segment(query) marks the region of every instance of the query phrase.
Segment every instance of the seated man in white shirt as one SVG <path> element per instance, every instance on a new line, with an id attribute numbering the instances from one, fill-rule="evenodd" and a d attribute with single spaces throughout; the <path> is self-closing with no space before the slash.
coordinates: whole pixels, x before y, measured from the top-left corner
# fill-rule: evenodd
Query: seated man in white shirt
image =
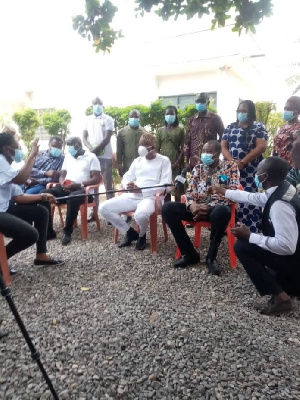
<path id="1" fill-rule="evenodd" d="M 233 201 L 252 204 L 263 208 L 262 225 L 262 234 L 251 233 L 248 227 L 241 225 L 233 228 L 232 232 L 238 239 L 235 245 L 235 251 L 244 268 L 261 296 L 271 295 L 269 302 L 264 305 L 256 305 L 262 314 L 276 315 L 292 311 L 296 307 L 290 296 L 300 296 L 300 240 L 299 236 L 300 220 L 300 196 L 296 193 L 296 189 L 285 180 L 290 166 L 284 159 L 277 157 L 269 157 L 258 164 L 256 182 L 258 188 L 262 188 L 266 191 L 262 193 L 251 193 L 244 191 L 232 190 L 216 187 L 212 189 L 214 193 L 222 193 L 227 198 Z"/>
<path id="2" fill-rule="evenodd" d="M 129 246 L 132 241 L 137 241 L 135 249 L 144 250 L 146 246 L 146 232 L 148 225 L 150 215 L 155 211 L 155 197 L 157 193 L 165 191 L 162 187 L 141 190 L 138 188 L 162 185 L 171 183 L 172 177 L 171 164 L 169 158 L 156 153 L 155 148 L 155 137 L 151 134 L 145 133 L 140 137 L 138 152 L 140 156 L 133 161 L 129 169 L 123 176 L 122 185 L 125 189 L 136 189 L 133 191 L 106 201 L 100 205 L 99 210 L 100 214 L 107 220 L 111 222 L 121 233 L 126 234 L 125 238 L 119 245 L 119 247 Z M 139 233 L 134 230 L 120 215 L 121 212 L 135 211 L 134 217 L 140 229 Z"/>
<path id="3" fill-rule="evenodd" d="M 61 197 L 73 195 L 84 194 L 84 188 L 88 186 L 99 184 L 101 179 L 100 170 L 100 164 L 95 154 L 85 151 L 82 147 L 82 143 L 80 137 L 71 137 L 66 141 L 68 153 L 65 157 L 59 179 L 59 185 L 51 189 L 42 191 L 41 193 L 50 193 L 57 197 Z M 73 229 L 73 225 L 77 217 L 79 211 L 80 205 L 84 203 L 84 196 L 79 196 L 64 200 L 57 201 L 62 204 L 67 204 L 67 209 L 66 220 L 64 230 L 64 234 L 61 240 L 62 245 L 68 245 L 71 241 L 71 236 Z M 53 231 L 52 222 L 50 212 L 49 229 Z M 92 202 L 92 195 L 90 200 Z"/>

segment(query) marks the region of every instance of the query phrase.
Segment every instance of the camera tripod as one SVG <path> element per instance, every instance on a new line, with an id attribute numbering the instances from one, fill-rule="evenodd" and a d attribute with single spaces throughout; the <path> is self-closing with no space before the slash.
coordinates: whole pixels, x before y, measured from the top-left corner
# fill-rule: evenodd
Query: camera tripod
<path id="1" fill-rule="evenodd" d="M 6 286 L 5 282 L 2 275 L 0 270 L 0 288 L 2 296 L 6 299 L 9 306 L 21 331 L 30 350 L 32 358 L 37 364 L 50 390 L 54 400 L 60 400 L 45 369 L 40 359 L 40 354 L 36 349 L 25 327 L 21 318 L 13 301 L 10 288 Z"/>

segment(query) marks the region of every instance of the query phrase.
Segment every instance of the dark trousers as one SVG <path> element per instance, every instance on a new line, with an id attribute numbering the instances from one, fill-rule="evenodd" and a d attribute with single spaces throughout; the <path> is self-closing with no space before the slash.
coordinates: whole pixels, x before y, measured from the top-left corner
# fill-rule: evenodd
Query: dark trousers
<path id="1" fill-rule="evenodd" d="M 168 202 L 163 205 L 162 210 L 162 215 L 173 235 L 182 255 L 187 255 L 196 251 L 181 221 L 193 221 L 193 216 L 184 203 Z M 230 207 L 221 205 L 214 206 L 209 216 L 209 220 L 211 224 L 210 246 L 208 251 L 207 258 L 214 260 L 216 257 L 219 245 L 221 242 L 223 235 L 231 216 Z"/>
<path id="2" fill-rule="evenodd" d="M 244 241 L 238 240 L 235 244 L 234 248 L 237 256 L 244 268 L 250 278 L 261 296 L 268 295 L 275 295 L 284 291 L 290 295 L 295 296 L 300 296 L 300 262 L 296 255 L 289 256 L 277 255 L 269 251 L 263 249 L 256 245 Z"/>
<path id="3" fill-rule="evenodd" d="M 85 200 L 84 196 L 76 197 L 58 201 L 59 204 L 67 204 L 66 222 L 65 223 L 64 232 L 71 235 L 73 230 L 73 225 L 78 215 L 79 209 L 81 204 L 83 204 Z M 83 189 L 75 191 L 71 193 L 66 191 L 60 186 L 57 186 L 53 188 L 48 190 L 44 190 L 40 193 L 50 193 L 57 197 L 71 196 L 85 193 Z M 50 203 L 46 202 L 42 204 L 48 208 L 49 214 L 49 231 L 53 230 L 52 220 L 51 216 Z M 93 196 L 89 196 L 88 201 L 91 202 L 93 201 Z"/>
<path id="4" fill-rule="evenodd" d="M 37 204 L 11 204 L 6 213 L 1 213 L 0 222 L 0 232 L 13 240 L 6 246 L 7 256 L 9 258 L 32 245 L 32 244 L 37 243 L 37 254 L 46 253 L 47 249 L 46 246 L 48 222 L 48 213 L 45 207 Z M 30 226 L 34 223 L 34 227 Z"/>

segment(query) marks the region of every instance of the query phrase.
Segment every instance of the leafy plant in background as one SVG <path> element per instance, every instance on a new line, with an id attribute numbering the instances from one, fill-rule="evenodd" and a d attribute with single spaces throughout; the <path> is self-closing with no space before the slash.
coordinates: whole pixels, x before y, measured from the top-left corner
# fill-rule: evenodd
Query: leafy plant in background
<path id="1" fill-rule="evenodd" d="M 21 137 L 25 144 L 28 150 L 35 136 L 35 132 L 38 127 L 40 123 L 39 119 L 35 110 L 31 109 L 25 109 L 24 111 L 20 112 L 15 112 L 12 117 L 13 121 L 19 126 L 19 130 L 21 134 Z"/>
<path id="2" fill-rule="evenodd" d="M 60 136 L 63 140 L 64 145 L 62 146 L 65 146 L 65 142 L 66 138 L 69 133 L 69 125 L 71 121 L 71 116 L 68 110 L 63 109 L 59 110 L 54 110 L 43 114 L 43 124 L 45 128 L 51 136 Z"/>
<path id="3" fill-rule="evenodd" d="M 233 31 L 240 33 L 244 28 L 246 32 L 255 33 L 255 26 L 259 24 L 264 18 L 272 14 L 272 0 L 167 0 L 135 0 L 136 8 L 131 10 L 137 12 L 140 16 L 144 16 L 146 12 L 151 12 L 154 7 L 155 13 L 165 21 L 171 18 L 177 19 L 180 15 L 184 15 L 189 19 L 195 16 L 201 18 L 205 15 L 211 15 L 212 19 L 212 30 L 217 26 L 221 27 L 225 26 L 226 21 L 232 18 L 233 11 L 235 16 Z M 115 30 L 111 27 L 111 23 L 118 9 L 110 0 L 98 1 L 100 0 L 85 0 L 85 15 L 78 15 L 73 18 L 73 28 L 78 34 L 92 42 L 96 52 L 102 51 L 109 52 L 115 41 L 122 36 L 121 30 Z"/>
<path id="4" fill-rule="evenodd" d="M 282 114 L 280 112 L 276 112 L 276 107 L 273 102 L 265 101 L 255 103 L 257 121 L 262 122 L 265 126 L 268 133 L 268 139 L 267 148 L 264 154 L 264 157 L 268 157 L 272 155 L 273 149 L 273 145 L 274 137 L 278 130 L 278 128 L 284 124 L 284 122 L 282 118 Z"/>

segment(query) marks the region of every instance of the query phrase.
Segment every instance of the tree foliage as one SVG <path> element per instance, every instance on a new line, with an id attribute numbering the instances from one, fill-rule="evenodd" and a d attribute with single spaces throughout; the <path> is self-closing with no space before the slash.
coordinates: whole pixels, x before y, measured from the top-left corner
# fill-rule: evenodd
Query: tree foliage
<path id="1" fill-rule="evenodd" d="M 166 0 L 135 0 L 136 6 L 135 10 L 139 15 L 144 16 L 145 12 L 149 12 L 153 11 L 165 21 L 171 18 L 177 19 L 180 15 L 184 15 L 189 19 L 195 16 L 201 18 L 205 15 L 211 15 L 212 28 L 225 26 L 226 21 L 235 15 L 234 26 L 232 30 L 241 33 L 243 29 L 247 32 L 249 31 L 255 33 L 255 26 L 259 24 L 264 18 L 270 16 L 272 12 L 272 0 Z M 83 37 L 93 42 L 96 52 L 103 51 L 109 52 L 115 41 L 122 36 L 121 31 L 114 30 L 110 25 L 118 9 L 110 0 L 85 0 L 85 15 L 78 15 L 73 18 L 73 28 Z"/>
<path id="2" fill-rule="evenodd" d="M 25 109 L 24 111 L 20 112 L 15 112 L 12 117 L 13 121 L 19 126 L 19 130 L 21 134 L 21 137 L 25 144 L 27 148 L 29 148 L 35 136 L 35 132 L 38 127 L 40 123 L 39 119 L 35 110 L 31 109 Z"/>
<path id="3" fill-rule="evenodd" d="M 66 138 L 69 133 L 69 125 L 71 121 L 71 117 L 70 112 L 64 109 L 60 109 L 62 110 L 54 110 L 50 112 L 44 113 L 43 118 L 43 124 L 45 128 L 49 133 L 52 136 L 56 135 L 61 137 L 62 138 L 64 143 Z"/>

